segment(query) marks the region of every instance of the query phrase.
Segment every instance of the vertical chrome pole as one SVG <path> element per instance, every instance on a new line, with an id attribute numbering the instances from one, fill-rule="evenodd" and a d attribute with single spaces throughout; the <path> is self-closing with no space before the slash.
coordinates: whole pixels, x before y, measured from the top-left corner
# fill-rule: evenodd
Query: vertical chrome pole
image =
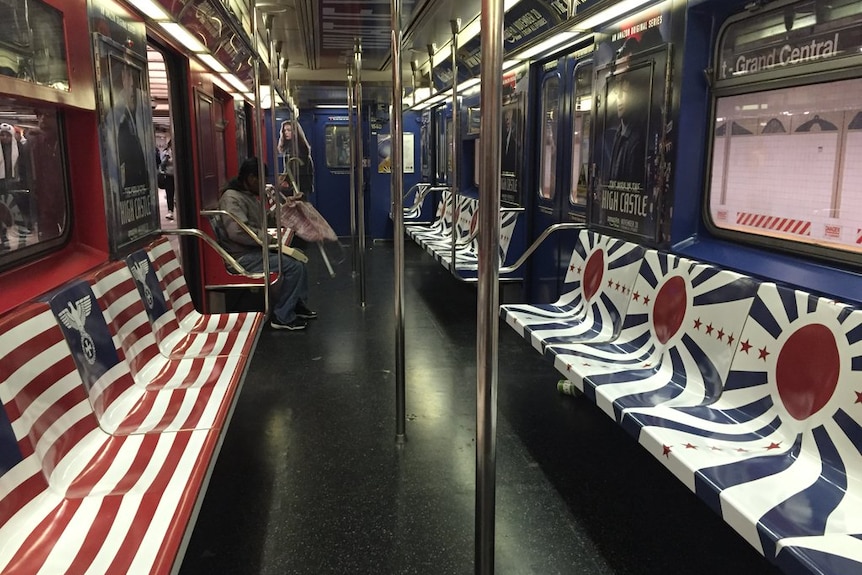
<path id="1" fill-rule="evenodd" d="M 500 185 L 503 31 L 503 3 L 498 0 L 482 0 L 481 21 L 481 123 L 480 132 L 482 151 L 480 173 L 478 287 L 477 334 L 477 429 L 475 573 L 479 575 L 494 575 L 494 566 L 496 459 L 497 374 L 498 366 L 499 304 L 498 284 L 499 266 Z"/>
<path id="2" fill-rule="evenodd" d="M 413 89 L 411 96 L 413 98 L 413 102 L 411 106 L 416 106 L 416 73 L 419 69 L 419 60 L 410 60 L 410 77 L 411 85 Z"/>
<path id="3" fill-rule="evenodd" d="M 395 284 L 396 364 L 396 442 L 402 443 L 406 440 L 405 429 L 406 414 L 405 399 L 405 336 L 404 313 L 404 240 L 403 217 L 403 130 L 402 107 L 402 69 L 401 54 L 402 42 L 401 19 L 402 0 L 391 0 L 392 58 L 392 107 L 390 115 L 391 121 L 391 160 L 392 210 L 394 226 L 393 234 L 394 248 Z"/>
<path id="4" fill-rule="evenodd" d="M 453 198 L 460 192 L 460 167 L 459 154 L 461 149 L 460 134 L 460 114 L 458 98 L 458 67 L 457 58 L 458 42 L 461 20 L 459 18 L 450 21 L 452 33 L 452 51 L 451 55 L 453 80 L 452 81 L 452 172 L 452 180 L 451 184 Z M 456 262 L 456 249 L 457 235 L 456 231 L 457 219 L 461 215 L 453 209 L 453 228 L 452 228 L 450 269 L 454 274 Z"/>
<path id="5" fill-rule="evenodd" d="M 281 205 L 279 201 L 278 181 L 277 178 L 278 157 L 276 128 L 276 99 L 275 82 L 278 69 L 275 48 L 275 44 L 271 39 L 271 26 L 268 30 L 269 38 L 270 100 L 270 112 L 272 129 L 271 134 L 272 153 L 274 181 L 275 187 L 273 193 L 274 213 L 276 232 L 276 242 L 279 247 L 282 243 L 282 232 L 280 220 L 280 213 Z M 278 263 L 278 279 L 280 279 L 282 274 L 282 261 L 280 257 Z M 264 192 L 263 199 L 263 203 L 266 204 L 267 195 Z M 264 218 L 264 226 L 266 227 L 268 219 Z M 270 23 L 274 22 L 274 16 Z M 262 236 L 268 239 L 268 236 Z"/>
<path id="6" fill-rule="evenodd" d="M 255 100 L 255 113 L 256 155 L 258 162 L 259 189 L 257 190 L 260 201 L 260 206 L 262 222 L 262 228 L 259 232 L 262 243 L 263 272 L 265 277 L 265 285 L 264 300 L 266 317 L 271 313 L 271 305 L 269 289 L 270 276 L 269 255 L 267 227 L 267 210 L 263 186 L 265 181 L 264 152 L 263 148 L 264 138 L 262 133 L 263 127 L 263 115 L 261 107 L 260 86 L 260 55 L 256 54 L 253 58 L 253 84 Z M 258 18 L 257 0 L 252 0 L 252 38 L 257 38 Z"/>
<path id="7" fill-rule="evenodd" d="M 350 147 L 350 226 L 351 234 L 352 274 L 355 275 L 357 271 L 357 239 L 356 216 L 356 197 L 357 193 L 356 182 L 356 137 L 354 103 L 354 86 L 352 65 L 347 69 L 348 85 L 348 116 Z"/>
<path id="8" fill-rule="evenodd" d="M 360 38 L 355 40 L 355 53 L 354 53 L 356 76 L 356 90 L 355 103 L 357 110 L 357 125 L 356 134 L 358 175 L 357 180 L 358 237 L 359 243 L 358 255 L 360 290 L 360 303 L 363 308 L 366 304 L 365 252 L 366 248 L 365 225 L 365 205 L 364 172 L 363 132 L 362 109 L 362 89 L 361 78 L 362 62 L 361 55 L 362 51 Z"/>

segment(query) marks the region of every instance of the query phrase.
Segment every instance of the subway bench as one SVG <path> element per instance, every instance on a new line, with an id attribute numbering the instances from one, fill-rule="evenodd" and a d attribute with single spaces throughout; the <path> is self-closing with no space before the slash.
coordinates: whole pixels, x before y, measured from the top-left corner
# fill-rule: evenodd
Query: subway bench
<path id="1" fill-rule="evenodd" d="M 413 225 L 405 228 L 407 235 L 412 239 L 439 263 L 459 278 L 469 281 L 477 280 L 478 273 L 479 247 L 479 225 L 478 198 L 464 195 L 453 196 L 449 191 L 443 191 L 437 211 L 437 218 L 428 226 Z M 502 266 L 506 261 L 518 221 L 524 209 L 519 207 L 501 207 L 500 212 L 499 245 L 499 265 Z M 520 279 L 511 274 L 501 274 L 502 281 Z M 457 220 L 455 216 L 453 206 L 457 206 Z"/>
<path id="2" fill-rule="evenodd" d="M 501 317 L 551 362 L 567 381 L 618 423 L 759 552 L 788 574 L 862 574 L 862 309 L 772 282 L 763 282 L 726 270 L 585 230 L 580 233 L 569 264 L 564 292 L 554 304 L 513 304 L 501 306 Z"/>
<path id="3" fill-rule="evenodd" d="M 178 567 L 260 331 L 262 314 L 199 314 L 193 307 L 176 257 L 166 240 L 161 239 L 121 261 L 112 262 L 0 317 L 0 498 L 0 573 L 167 573 Z"/>

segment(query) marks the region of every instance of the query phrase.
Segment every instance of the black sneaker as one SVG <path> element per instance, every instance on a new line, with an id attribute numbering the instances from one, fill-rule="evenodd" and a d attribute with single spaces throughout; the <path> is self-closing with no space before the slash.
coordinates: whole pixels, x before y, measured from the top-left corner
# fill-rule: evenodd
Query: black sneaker
<path id="1" fill-rule="evenodd" d="M 285 330 L 296 331 L 305 329 L 307 326 L 307 322 L 302 319 L 298 317 L 292 321 L 288 323 L 283 323 L 276 318 L 271 319 L 271 328 L 278 330 Z"/>
<path id="2" fill-rule="evenodd" d="M 303 302 L 298 302 L 294 310 L 298 318 L 305 319 L 316 319 L 318 315 L 316 311 L 309 309 Z"/>

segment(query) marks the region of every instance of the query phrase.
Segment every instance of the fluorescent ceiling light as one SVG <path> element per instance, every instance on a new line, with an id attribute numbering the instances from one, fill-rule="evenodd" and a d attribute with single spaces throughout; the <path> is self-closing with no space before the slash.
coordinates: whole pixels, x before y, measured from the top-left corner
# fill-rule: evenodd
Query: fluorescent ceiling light
<path id="1" fill-rule="evenodd" d="M 184 47 L 194 53 L 207 53 L 208 49 L 194 36 L 187 31 L 184 27 L 176 23 L 170 22 L 159 22 L 160 26 L 164 29 Z"/>
<path id="2" fill-rule="evenodd" d="M 468 90 L 473 87 L 480 83 L 480 77 L 476 77 L 467 80 L 463 82 L 459 86 L 459 90 Z"/>
<path id="3" fill-rule="evenodd" d="M 481 29 L 481 17 L 477 17 L 464 27 L 458 36 L 459 45 L 462 46 L 469 41 L 478 35 Z"/>
<path id="4" fill-rule="evenodd" d="M 225 82 L 219 75 L 215 74 L 210 74 L 211 78 L 214 84 L 229 94 L 235 92 L 235 89 Z"/>
<path id="5" fill-rule="evenodd" d="M 227 68 L 218 60 L 212 55 L 208 53 L 204 54 L 198 54 L 197 57 L 206 65 L 213 71 L 219 74 L 223 74 L 228 72 Z"/>
<path id="6" fill-rule="evenodd" d="M 509 70 L 521 64 L 522 60 L 520 59 L 513 59 L 504 61 L 502 65 L 502 69 L 504 72 Z"/>
<path id="7" fill-rule="evenodd" d="M 157 21 L 168 21 L 172 18 L 153 0 L 130 0 L 130 3 L 138 10 L 150 18 Z"/>
<path id="8" fill-rule="evenodd" d="M 420 102 L 430 97 L 431 95 L 431 88 L 427 87 L 417 87 L 413 95 L 416 102 Z"/>
<path id="9" fill-rule="evenodd" d="M 248 87 L 238 78 L 232 74 L 222 74 L 221 77 L 233 87 L 240 92 L 245 93 L 249 91 Z M 252 97 L 253 99 L 253 92 Z"/>
<path id="10" fill-rule="evenodd" d="M 525 59 L 529 59 L 548 51 L 555 51 L 564 48 L 566 44 L 578 37 L 578 34 L 574 32 L 561 32 L 520 54 L 519 57 Z"/>
<path id="11" fill-rule="evenodd" d="M 613 5 L 599 13 L 575 24 L 575 30 L 590 30 L 631 11 L 649 2 L 651 0 L 624 0 Z"/>
<path id="12" fill-rule="evenodd" d="M 320 109 L 347 109 L 349 105 L 343 104 L 338 105 L 334 104 L 329 104 L 327 105 L 316 105 L 315 108 Z"/>
<path id="13" fill-rule="evenodd" d="M 451 56 L 451 43 L 449 43 L 435 53 L 433 59 L 433 66 L 437 66 Z"/>

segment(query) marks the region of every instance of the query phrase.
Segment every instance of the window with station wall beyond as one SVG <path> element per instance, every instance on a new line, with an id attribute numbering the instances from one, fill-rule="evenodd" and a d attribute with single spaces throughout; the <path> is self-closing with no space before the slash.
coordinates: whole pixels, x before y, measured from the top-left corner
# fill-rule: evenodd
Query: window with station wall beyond
<path id="1" fill-rule="evenodd" d="M 65 241 L 69 227 L 69 205 L 59 115 L 56 109 L 43 106 L 28 106 L 7 98 L 0 98 L 0 270 L 8 269 L 16 263 L 57 247 Z"/>
<path id="2" fill-rule="evenodd" d="M 589 186 L 589 143 L 591 136 L 592 92 L 592 78 L 593 68 L 591 64 L 584 64 L 576 67 L 574 71 L 574 83 L 575 89 L 573 97 L 572 129 L 573 137 L 571 167 L 572 167 L 570 196 L 569 201 L 571 206 L 585 206 L 587 201 L 587 194 Z"/>
<path id="3" fill-rule="evenodd" d="M 556 185 L 556 158 L 557 124 L 559 116 L 559 77 L 555 75 L 545 79 L 542 90 L 542 124 L 541 129 L 540 176 L 539 195 L 542 199 L 551 200 L 555 197 Z"/>
<path id="4" fill-rule="evenodd" d="M 350 158 L 350 131 L 349 126 L 343 125 L 327 125 L 325 128 L 325 138 L 326 164 L 329 169 L 348 169 L 351 167 Z"/>
<path id="5" fill-rule="evenodd" d="M 810 252 L 832 259 L 858 262 L 862 249 L 862 130 L 862 3 L 839 1 L 828 3 L 808 1 L 795 3 L 778 10 L 750 17 L 725 27 L 716 74 L 716 98 L 708 198 L 710 224 L 721 234 L 726 233 L 790 250 Z"/>

